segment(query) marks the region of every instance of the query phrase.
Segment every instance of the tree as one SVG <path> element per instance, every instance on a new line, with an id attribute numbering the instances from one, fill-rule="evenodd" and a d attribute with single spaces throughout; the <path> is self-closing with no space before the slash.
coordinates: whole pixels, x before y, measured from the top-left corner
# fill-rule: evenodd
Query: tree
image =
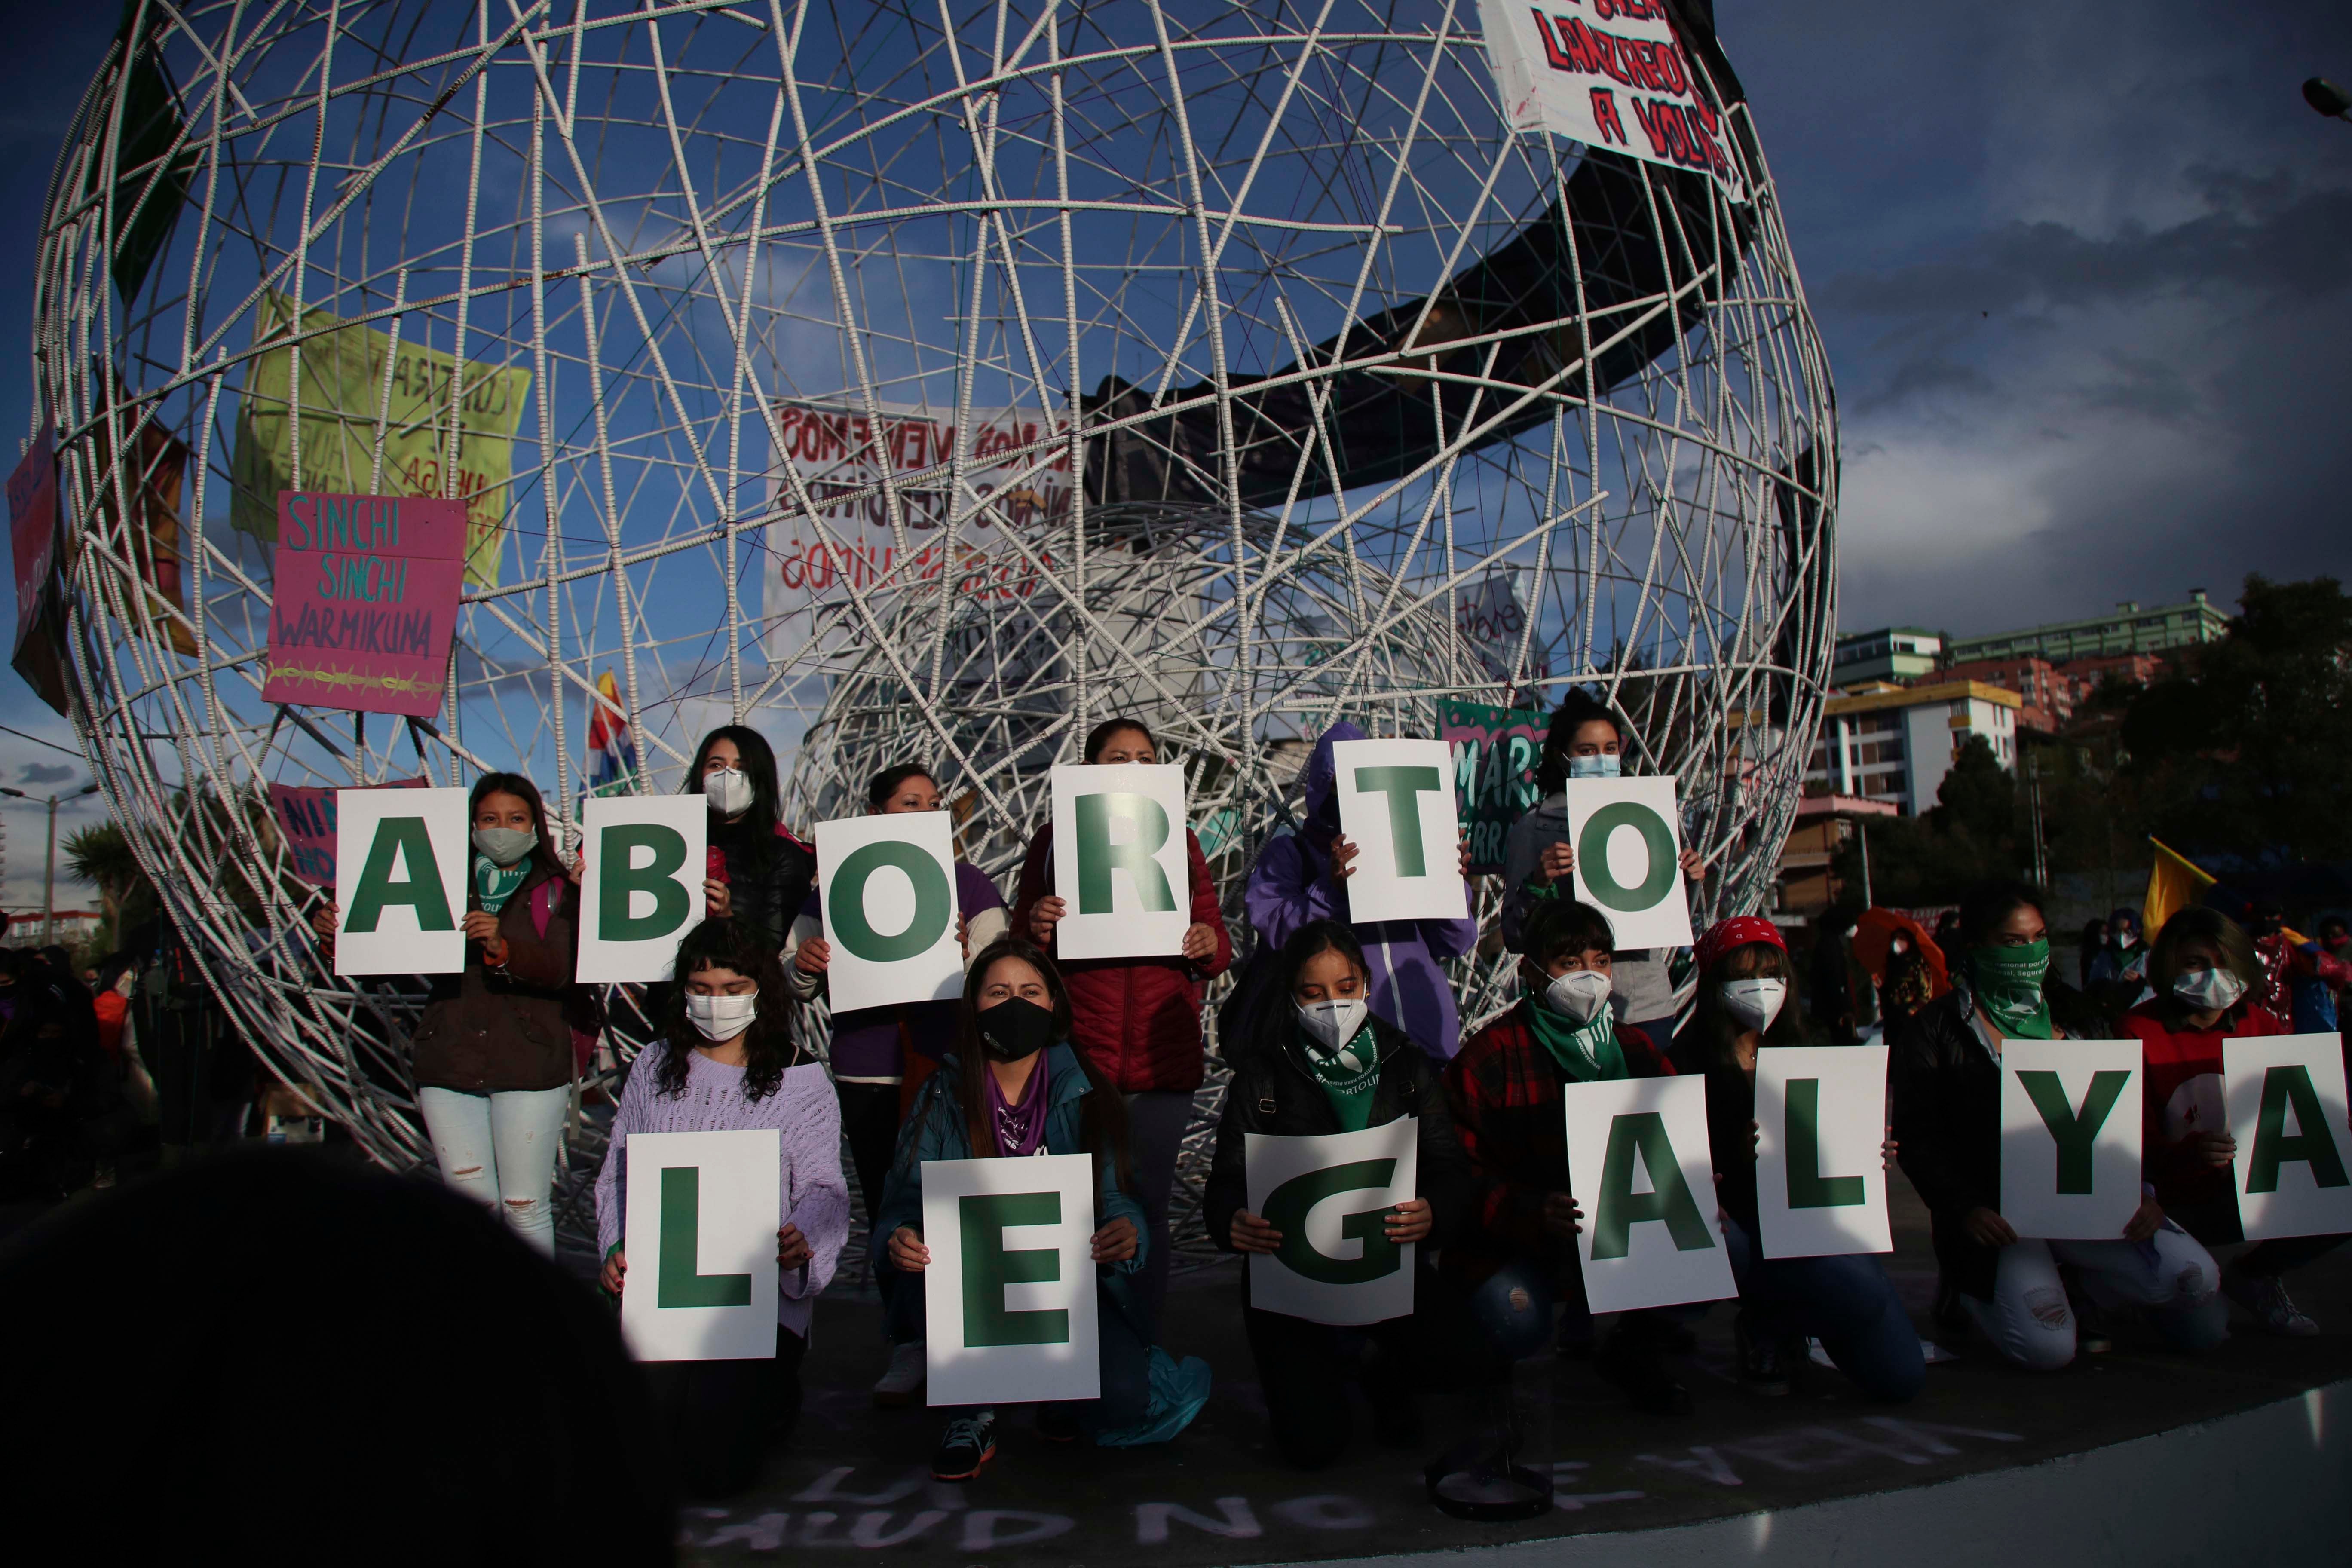
<path id="1" fill-rule="evenodd" d="M 144 883 L 144 875 L 120 826 L 110 821 L 79 829 L 66 839 L 63 848 L 65 867 L 71 880 L 96 886 L 104 916 L 109 922 L 115 922 L 132 890 Z"/>
<path id="2" fill-rule="evenodd" d="M 2124 773 L 2147 799 L 2157 835 L 2185 853 L 2231 857 L 2259 864 L 2300 858 L 2336 859 L 2352 850 L 2352 601 L 2334 577 L 2274 584 L 2258 574 L 2247 577 L 2228 638 L 2194 650 L 2174 675 L 2149 687 L 2133 700 L 2123 721 Z"/>
<path id="3" fill-rule="evenodd" d="M 2016 837 L 2018 789 L 2014 778 L 2000 763 L 1985 737 L 1971 733 L 1959 747 L 1938 789 L 1938 805 L 1929 814 L 1943 831 L 1965 835 L 1990 850 L 2006 846 Z"/>

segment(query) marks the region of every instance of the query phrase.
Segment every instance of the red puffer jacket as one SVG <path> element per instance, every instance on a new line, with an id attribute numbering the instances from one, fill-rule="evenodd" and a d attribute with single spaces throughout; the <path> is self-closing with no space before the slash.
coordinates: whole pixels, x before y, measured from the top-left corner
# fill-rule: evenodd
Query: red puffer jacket
<path id="1" fill-rule="evenodd" d="M 1111 1087 L 1122 1093 L 1160 1090 L 1189 1092 L 1200 1087 L 1204 1070 L 1199 1016 L 1203 984 L 1229 967 L 1234 952 L 1200 844 L 1188 828 L 1187 851 L 1192 905 L 1191 923 L 1210 925 L 1215 932 L 1216 951 L 1205 964 L 1178 957 L 1058 961 L 1074 1013 L 1074 1043 Z M 1011 928 L 1028 935 L 1034 904 L 1055 893 L 1051 826 L 1034 838 L 1023 867 Z"/>

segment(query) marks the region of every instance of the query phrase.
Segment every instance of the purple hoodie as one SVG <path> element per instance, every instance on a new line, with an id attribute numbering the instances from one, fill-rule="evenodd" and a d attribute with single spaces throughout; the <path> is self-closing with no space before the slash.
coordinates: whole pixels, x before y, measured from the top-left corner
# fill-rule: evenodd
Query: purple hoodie
<path id="1" fill-rule="evenodd" d="M 1474 919 L 1349 922 L 1346 893 L 1329 876 L 1328 841 L 1339 832 L 1332 748 L 1336 742 L 1366 739 L 1361 729 L 1344 721 L 1333 725 L 1318 741 L 1304 773 L 1306 820 L 1300 832 L 1277 837 L 1266 846 L 1251 872 L 1244 896 L 1246 916 L 1262 942 L 1277 947 L 1312 920 L 1328 918 L 1349 923 L 1365 951 L 1370 979 L 1370 1011 L 1402 1029 L 1433 1059 L 1446 1060 L 1458 1051 L 1461 1041 L 1455 997 L 1439 962 L 1466 953 L 1478 939 Z"/>

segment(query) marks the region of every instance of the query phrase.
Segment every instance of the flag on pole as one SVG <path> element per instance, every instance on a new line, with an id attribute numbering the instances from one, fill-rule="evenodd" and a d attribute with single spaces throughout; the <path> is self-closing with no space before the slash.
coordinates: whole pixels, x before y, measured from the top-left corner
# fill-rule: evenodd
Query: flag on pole
<path id="1" fill-rule="evenodd" d="M 2217 879 L 2153 837 L 2148 839 L 2156 853 L 2143 902 L 2142 920 L 2146 940 L 2152 942 L 2171 915 L 2198 902 L 2204 889 L 2214 885 Z"/>
<path id="2" fill-rule="evenodd" d="M 627 720 L 623 716 L 621 699 L 614 676 L 609 669 L 601 675 L 596 687 L 600 700 L 593 706 L 588 732 L 589 795 L 597 798 L 633 793 L 638 767 L 638 757 Z"/>

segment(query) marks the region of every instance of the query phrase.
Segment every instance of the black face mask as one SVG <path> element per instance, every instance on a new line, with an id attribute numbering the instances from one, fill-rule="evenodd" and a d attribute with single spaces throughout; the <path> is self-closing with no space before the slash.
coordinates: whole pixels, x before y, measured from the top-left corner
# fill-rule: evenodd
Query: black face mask
<path id="1" fill-rule="evenodd" d="M 1009 1062 L 1024 1059 L 1054 1043 L 1055 1017 L 1051 1010 L 1016 996 L 977 1014 L 978 1027 L 984 1050 L 992 1059 Z"/>

